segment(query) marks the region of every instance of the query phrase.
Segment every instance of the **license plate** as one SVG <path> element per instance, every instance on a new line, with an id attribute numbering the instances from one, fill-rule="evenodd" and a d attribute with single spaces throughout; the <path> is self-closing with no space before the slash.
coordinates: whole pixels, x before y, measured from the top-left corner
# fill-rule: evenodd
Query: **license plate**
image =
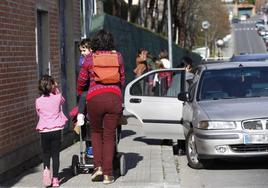
<path id="1" fill-rule="evenodd" d="M 244 134 L 244 144 L 264 144 L 268 143 L 268 134 Z"/>

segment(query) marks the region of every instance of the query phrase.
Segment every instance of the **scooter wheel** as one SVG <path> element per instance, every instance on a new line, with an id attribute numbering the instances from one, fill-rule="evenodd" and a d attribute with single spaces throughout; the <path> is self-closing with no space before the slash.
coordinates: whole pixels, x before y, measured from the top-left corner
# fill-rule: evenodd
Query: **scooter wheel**
<path id="1" fill-rule="evenodd" d="M 78 155 L 73 155 L 72 158 L 72 165 L 71 165 L 73 176 L 74 176 L 78 175 L 79 169 L 79 159 Z"/>

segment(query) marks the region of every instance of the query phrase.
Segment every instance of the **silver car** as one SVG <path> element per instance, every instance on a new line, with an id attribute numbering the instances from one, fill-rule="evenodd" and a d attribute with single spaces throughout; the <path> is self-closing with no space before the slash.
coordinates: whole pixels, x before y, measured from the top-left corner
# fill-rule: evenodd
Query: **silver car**
<path id="1" fill-rule="evenodd" d="M 178 95 L 179 101 L 184 101 L 182 118 L 186 140 L 186 153 L 189 166 L 196 169 L 203 168 L 211 162 L 211 159 L 218 158 L 247 157 L 264 156 L 268 156 L 268 66 L 267 62 L 217 62 L 219 63 L 203 64 L 198 67 L 188 92 L 183 92 Z"/>

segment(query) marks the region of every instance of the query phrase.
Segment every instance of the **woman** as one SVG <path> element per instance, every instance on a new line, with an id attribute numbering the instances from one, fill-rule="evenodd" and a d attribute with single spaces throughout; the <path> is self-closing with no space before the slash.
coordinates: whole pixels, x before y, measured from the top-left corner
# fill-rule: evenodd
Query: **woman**
<path id="1" fill-rule="evenodd" d="M 136 77 L 138 77 L 142 75 L 143 73 L 147 71 L 147 64 L 146 60 L 147 60 L 148 51 L 147 51 L 144 49 L 140 49 L 137 54 L 136 59 L 136 68 L 132 71 L 135 73 Z"/>
<path id="2" fill-rule="evenodd" d="M 92 39 L 92 47 L 93 53 L 85 57 L 84 65 L 82 65 L 78 79 L 78 93 L 82 92 L 85 85 L 90 82 L 89 90 L 86 97 L 87 101 L 87 111 L 89 116 L 91 129 L 91 135 L 93 150 L 93 156 L 94 170 L 91 176 L 92 181 L 99 181 L 103 180 L 104 185 L 114 182 L 113 169 L 113 159 L 115 151 L 115 136 L 119 118 L 122 113 L 122 98 L 121 89 L 125 83 L 124 66 L 122 56 L 120 53 L 115 51 L 114 41 L 110 32 L 103 30 L 98 31 Z M 120 82 L 115 84 L 103 84 L 94 80 L 93 61 L 93 56 L 97 54 L 113 54 L 116 53 L 118 58 L 119 64 Z"/>

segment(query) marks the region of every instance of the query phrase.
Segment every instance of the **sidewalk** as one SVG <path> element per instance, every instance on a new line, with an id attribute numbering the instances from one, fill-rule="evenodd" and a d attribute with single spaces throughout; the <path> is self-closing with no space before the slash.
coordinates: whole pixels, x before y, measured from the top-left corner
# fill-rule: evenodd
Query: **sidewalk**
<path id="1" fill-rule="evenodd" d="M 180 183 L 174 160 L 172 146 L 161 145 L 161 140 L 155 140 L 145 139 L 142 135 L 142 130 L 135 118 L 128 118 L 128 125 L 122 126 L 122 137 L 119 144 L 119 151 L 125 154 L 127 172 L 125 176 L 118 177 L 114 183 L 109 185 L 105 185 L 101 182 L 91 182 L 90 178 L 90 174 L 79 174 L 73 178 L 70 167 L 73 154 L 79 155 L 79 142 L 62 151 L 60 155 L 60 171 L 61 187 L 76 187 L 99 188 L 103 187 L 128 188 L 180 188 Z M 28 170 L 20 176 L 15 179 L 0 186 L 1 187 L 43 187 L 41 179 L 42 163 L 34 168 Z"/>

